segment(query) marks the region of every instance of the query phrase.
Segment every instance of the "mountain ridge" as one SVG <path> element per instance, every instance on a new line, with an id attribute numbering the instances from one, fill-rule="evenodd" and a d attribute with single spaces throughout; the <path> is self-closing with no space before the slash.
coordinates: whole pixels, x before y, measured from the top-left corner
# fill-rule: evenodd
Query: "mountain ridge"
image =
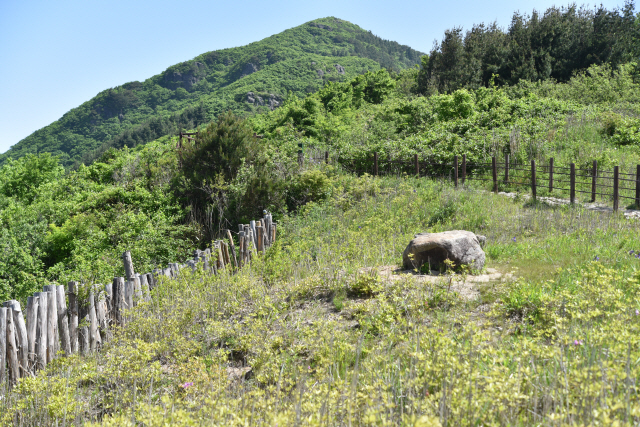
<path id="1" fill-rule="evenodd" d="M 299 96 L 316 91 L 330 81 L 341 81 L 378 68 L 402 69 L 418 64 L 423 53 L 412 49 L 408 46 L 385 40 L 347 21 L 332 17 L 313 20 L 244 46 L 222 49 L 203 53 L 190 60 L 175 64 L 143 81 L 132 81 L 100 92 L 96 96 L 67 112 L 59 119 L 24 138 L 0 156 L 0 162 L 21 157 L 28 153 L 49 152 L 60 157 L 62 163 L 67 167 L 91 162 L 110 148 L 132 147 L 180 130 L 195 127 L 209 121 L 222 111 L 231 110 L 238 114 L 254 114 L 277 108 L 291 94 Z"/>

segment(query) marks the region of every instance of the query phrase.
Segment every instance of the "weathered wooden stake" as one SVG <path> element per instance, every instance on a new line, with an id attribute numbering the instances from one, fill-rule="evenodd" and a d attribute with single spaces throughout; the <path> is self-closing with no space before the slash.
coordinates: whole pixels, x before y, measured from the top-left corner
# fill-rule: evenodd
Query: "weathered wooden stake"
<path id="1" fill-rule="evenodd" d="M 329 162 L 329 152 L 327 151 L 325 151 L 325 164 L 328 164 Z"/>
<path id="2" fill-rule="evenodd" d="M 618 211 L 619 207 L 619 167 L 615 165 L 614 169 L 613 186 L 613 209 L 614 211 Z"/>
<path id="3" fill-rule="evenodd" d="M 229 253 L 228 244 L 223 240 L 220 241 L 220 242 L 224 260 L 225 264 L 226 265 L 230 265 L 231 262 Z"/>
<path id="4" fill-rule="evenodd" d="M 570 203 L 573 204 L 575 203 L 575 180 L 576 176 L 575 171 L 575 163 L 571 163 L 570 166 Z"/>
<path id="5" fill-rule="evenodd" d="M 151 300 L 150 292 L 150 288 L 148 280 L 148 274 L 142 274 L 138 276 L 140 284 L 142 295 L 142 299 L 146 302 L 150 302 Z"/>
<path id="6" fill-rule="evenodd" d="M 113 296 L 113 313 L 112 318 L 116 325 L 124 325 L 124 321 L 123 314 L 125 307 L 125 286 L 123 277 L 115 277 L 112 282 Z"/>
<path id="7" fill-rule="evenodd" d="M 24 377 L 27 374 L 29 365 L 28 358 L 28 339 L 26 325 L 20 303 L 16 300 L 12 300 L 5 302 L 5 307 L 12 309 L 16 340 L 16 344 L 18 352 L 19 373 L 20 377 Z"/>
<path id="8" fill-rule="evenodd" d="M 134 284 L 133 280 L 126 280 L 125 283 L 124 289 L 125 303 L 125 307 L 128 311 L 128 309 L 132 309 L 134 306 L 133 298 L 134 292 Z"/>
<path id="9" fill-rule="evenodd" d="M 69 321 L 69 332 L 71 353 L 73 354 L 78 352 L 79 348 L 78 337 L 79 316 L 78 295 L 78 282 L 74 281 L 70 281 L 67 286 L 67 290 L 69 303 L 68 311 Z"/>
<path id="10" fill-rule="evenodd" d="M 260 252 L 264 253 L 264 249 L 265 249 L 263 244 L 264 240 L 264 228 L 259 226 L 257 227 L 256 227 L 258 239 L 257 237 L 257 248 L 258 252 Z"/>
<path id="11" fill-rule="evenodd" d="M 56 356 L 58 349 L 58 339 L 57 326 L 58 322 L 57 313 L 57 292 L 54 285 L 44 285 L 44 291 L 48 293 L 47 322 L 46 326 L 47 330 L 47 363 L 50 363 Z"/>
<path id="12" fill-rule="evenodd" d="M 14 386 L 18 381 L 20 377 L 20 369 L 18 357 L 18 349 L 16 341 L 16 329 L 13 314 L 13 310 L 10 308 L 4 308 L 6 311 L 6 340 L 7 366 L 9 373 L 9 382 L 11 386 Z"/>
<path id="13" fill-rule="evenodd" d="M 236 253 L 236 251 L 234 242 L 233 237 L 230 230 L 228 229 L 226 230 L 229 241 L 229 242 L 231 253 L 234 268 L 238 268 L 239 267 L 237 258 Z"/>
<path id="14" fill-rule="evenodd" d="M 0 388 L 5 380 L 5 372 L 7 352 L 7 315 L 8 309 L 4 307 L 0 307 Z"/>
<path id="15" fill-rule="evenodd" d="M 125 251 L 122 256 L 124 266 L 125 274 L 125 280 L 132 280 L 135 274 L 130 251 Z"/>
<path id="16" fill-rule="evenodd" d="M 414 155 L 415 173 L 418 178 L 420 175 L 420 170 L 419 165 L 418 154 L 414 154 Z"/>
<path id="17" fill-rule="evenodd" d="M 39 299 L 36 334 L 36 369 L 45 369 L 47 362 L 47 350 L 48 346 L 47 339 L 47 332 L 48 294 L 47 292 L 40 292 L 35 294 Z"/>
<path id="18" fill-rule="evenodd" d="M 133 305 L 134 307 L 138 305 L 143 299 L 142 286 L 141 287 L 140 275 L 136 273 L 133 278 L 134 295 Z"/>
<path id="19" fill-rule="evenodd" d="M 243 231 L 239 233 L 239 242 L 240 262 L 239 267 L 241 267 L 245 264 L 245 260 L 246 258 L 244 246 L 245 246 L 245 240 L 244 231 Z"/>
<path id="20" fill-rule="evenodd" d="M 536 200 L 537 196 L 537 189 L 536 170 L 536 166 L 535 161 L 533 158 L 531 161 L 531 183 L 532 197 L 534 201 Z"/>
<path id="21" fill-rule="evenodd" d="M 27 326 L 28 348 L 28 353 L 29 363 L 28 368 L 31 373 L 35 370 L 36 354 L 36 339 L 37 321 L 37 317 L 39 302 L 39 298 L 36 296 L 32 296 L 27 298 Z"/>
<path id="22" fill-rule="evenodd" d="M 553 190 L 554 182 L 553 184 L 554 166 L 554 159 L 552 156 L 549 161 L 549 192 L 550 194 Z"/>
<path id="23" fill-rule="evenodd" d="M 591 194 L 591 202 L 595 202 L 596 201 L 597 179 L 597 160 L 593 161 L 592 169 L 592 173 Z"/>
<path id="24" fill-rule="evenodd" d="M 90 289 L 89 296 L 89 305 L 88 309 L 89 311 L 88 315 L 90 324 L 89 325 L 89 334 L 90 348 L 92 352 L 98 351 L 101 346 L 102 342 L 101 338 L 99 334 L 98 325 L 98 321 L 96 312 L 94 291 Z"/>
<path id="25" fill-rule="evenodd" d="M 454 183 L 456 189 L 458 186 L 458 157 L 456 154 L 454 157 Z"/>
<path id="26" fill-rule="evenodd" d="M 635 198 L 635 207 L 636 209 L 640 209 L 640 165 L 637 165 L 636 176 Z"/>
<path id="27" fill-rule="evenodd" d="M 493 185 L 493 189 L 494 193 L 498 193 L 497 173 L 497 169 L 496 156 L 492 157 L 492 171 Z"/>
<path id="28" fill-rule="evenodd" d="M 101 285 L 95 285 L 95 292 L 94 296 L 95 300 L 96 314 L 98 325 L 99 333 L 104 342 L 108 339 L 108 315 L 107 317 L 108 310 L 106 300 L 105 292 L 100 290 Z"/>
<path id="29" fill-rule="evenodd" d="M 61 348 L 65 353 L 66 357 L 72 354 L 69 327 L 68 311 L 66 306 L 65 291 L 63 284 L 56 287 L 57 296 L 56 301 L 57 305 L 58 327 L 61 344 Z"/>

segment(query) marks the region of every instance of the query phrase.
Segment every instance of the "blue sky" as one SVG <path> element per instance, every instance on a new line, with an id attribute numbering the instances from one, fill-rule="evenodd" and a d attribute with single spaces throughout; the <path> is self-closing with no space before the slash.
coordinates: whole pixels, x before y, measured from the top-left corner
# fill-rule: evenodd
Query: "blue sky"
<path id="1" fill-rule="evenodd" d="M 475 23 L 496 21 L 507 28 L 514 10 L 529 13 L 534 9 L 542 11 L 553 5 L 562 6 L 568 4 L 545 0 L 488 1 L 484 0 L 417 1 L 401 0 L 390 1 L 360 0 L 287 1 L 281 0 L 262 1 L 246 0 L 229 1 L 167 0 L 148 1 L 128 0 L 0 0 L 0 152 L 4 152 L 24 137 L 60 118 L 64 113 L 90 99 L 102 90 L 135 80 L 143 80 L 161 72 L 169 66 L 192 58 L 207 51 L 244 45 L 320 17 L 333 16 L 347 20 L 385 39 L 393 40 L 427 53 L 436 39 L 440 40 L 445 29 L 460 26 L 468 30 Z M 623 1 L 605 1 L 601 3 L 608 9 L 623 6 Z"/>

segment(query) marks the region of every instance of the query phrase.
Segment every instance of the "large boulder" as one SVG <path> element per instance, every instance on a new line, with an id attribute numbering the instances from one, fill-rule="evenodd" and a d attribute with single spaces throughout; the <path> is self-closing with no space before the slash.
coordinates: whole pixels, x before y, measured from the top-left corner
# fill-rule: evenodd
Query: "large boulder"
<path id="1" fill-rule="evenodd" d="M 429 263 L 432 268 L 436 269 L 448 259 L 454 262 L 456 266 L 464 265 L 469 266 L 474 270 L 481 270 L 485 262 L 485 254 L 481 247 L 487 239 L 483 236 L 478 236 L 471 232 L 462 230 L 453 230 L 439 233 L 424 233 L 416 234 L 414 239 L 409 243 L 403 254 L 403 264 L 404 268 L 409 269 L 420 268 L 424 263 Z"/>

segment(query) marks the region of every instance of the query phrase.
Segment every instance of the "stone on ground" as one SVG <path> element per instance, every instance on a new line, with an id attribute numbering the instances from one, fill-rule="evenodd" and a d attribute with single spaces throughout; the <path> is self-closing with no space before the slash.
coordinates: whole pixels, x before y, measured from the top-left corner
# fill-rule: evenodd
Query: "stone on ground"
<path id="1" fill-rule="evenodd" d="M 478 236 L 471 232 L 462 230 L 454 230 L 438 233 L 424 233 L 416 234 L 414 239 L 409 243 L 403 254 L 403 266 L 407 269 L 419 268 L 426 263 L 430 263 L 430 268 L 437 268 L 444 263 L 445 260 L 449 259 L 457 266 L 468 266 L 474 270 L 481 270 L 485 262 L 485 254 L 481 247 L 487 239 L 483 236 Z"/>

